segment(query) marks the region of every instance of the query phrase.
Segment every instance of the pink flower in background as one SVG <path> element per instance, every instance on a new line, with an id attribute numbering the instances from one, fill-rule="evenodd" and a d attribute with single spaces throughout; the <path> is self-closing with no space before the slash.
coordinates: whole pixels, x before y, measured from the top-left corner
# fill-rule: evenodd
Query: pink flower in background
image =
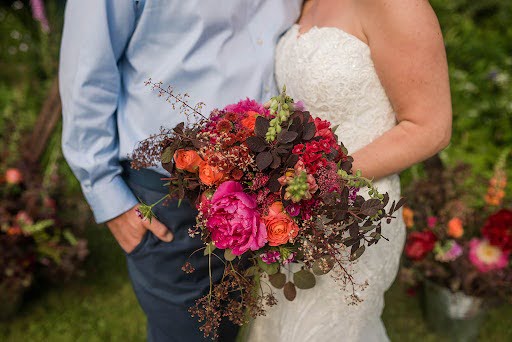
<path id="1" fill-rule="evenodd" d="M 461 245 L 459 245 L 455 240 L 449 240 L 443 245 L 438 241 L 435 246 L 435 256 L 436 260 L 443 262 L 450 262 L 455 260 L 460 257 L 463 253 L 463 249 Z"/>
<path id="2" fill-rule="evenodd" d="M 30 4 L 32 12 L 32 15 L 34 19 L 40 22 L 42 30 L 47 33 L 50 32 L 50 29 L 48 20 L 46 16 L 44 4 L 43 0 L 30 0 Z"/>
<path id="3" fill-rule="evenodd" d="M 472 264 L 481 272 L 488 272 L 493 270 L 497 270 L 505 268 L 508 264 L 509 253 L 503 251 L 498 247 L 492 245 L 486 240 L 480 240 L 475 238 L 470 241 L 469 249 L 469 259 Z"/>
<path id="4" fill-rule="evenodd" d="M 233 181 L 228 181 L 221 184 L 216 191 L 210 201 L 211 206 L 207 221 L 206 227 L 211 233 L 215 246 L 221 249 L 232 249 L 233 255 L 241 255 L 249 250 L 257 250 L 263 247 L 267 241 L 267 230 L 257 210 L 257 203 L 254 198 L 243 192 L 243 187 L 240 183 Z"/>
<path id="5" fill-rule="evenodd" d="M 280 260 L 280 252 L 278 251 L 269 251 L 267 252 L 260 255 L 260 256 L 263 262 L 264 262 L 267 264 L 271 264 L 276 262 Z"/>
<path id="6" fill-rule="evenodd" d="M 427 224 L 429 228 L 434 228 L 438 221 L 438 218 L 434 216 L 431 216 L 427 218 Z"/>

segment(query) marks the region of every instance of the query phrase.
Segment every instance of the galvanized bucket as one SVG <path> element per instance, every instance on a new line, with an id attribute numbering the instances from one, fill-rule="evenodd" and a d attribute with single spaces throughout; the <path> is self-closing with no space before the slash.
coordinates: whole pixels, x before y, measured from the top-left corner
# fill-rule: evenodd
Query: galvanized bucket
<path id="1" fill-rule="evenodd" d="M 449 337 L 451 341 L 460 342 L 464 342 L 477 341 L 482 323 L 484 321 L 487 311 L 487 306 L 485 301 L 481 298 L 469 296 L 461 292 L 453 293 L 445 287 L 440 286 L 427 280 L 424 285 L 424 300 L 425 318 L 430 329 L 437 333 Z"/>

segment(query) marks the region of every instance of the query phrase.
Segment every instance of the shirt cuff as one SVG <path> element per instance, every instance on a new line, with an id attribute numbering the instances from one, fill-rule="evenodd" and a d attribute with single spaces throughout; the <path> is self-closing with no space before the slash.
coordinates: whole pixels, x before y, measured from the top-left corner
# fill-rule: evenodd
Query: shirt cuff
<path id="1" fill-rule="evenodd" d="M 139 203 L 139 202 L 125 182 L 119 174 L 113 178 L 110 182 L 106 183 L 96 184 L 93 189 L 83 190 L 85 197 L 93 212 L 96 223 L 104 223 L 126 212 Z"/>

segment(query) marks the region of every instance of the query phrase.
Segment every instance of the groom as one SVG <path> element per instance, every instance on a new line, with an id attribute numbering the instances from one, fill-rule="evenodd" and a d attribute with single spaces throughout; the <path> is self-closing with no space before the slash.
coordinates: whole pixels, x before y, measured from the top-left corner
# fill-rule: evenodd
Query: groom
<path id="1" fill-rule="evenodd" d="M 197 319 L 191 318 L 188 309 L 195 300 L 206 293 L 209 284 L 207 260 L 197 253 L 189 257 L 200 245 L 200 241 L 189 238 L 186 230 L 195 223 L 195 211 L 191 206 L 174 204 L 154 209 L 158 218 L 150 222 L 139 220 L 135 210 L 139 199 L 151 204 L 166 194 L 161 179 L 165 175 L 164 169 L 132 171 L 125 160 L 138 142 L 159 131 L 160 126 L 171 127 L 185 119 L 143 84 L 148 78 L 172 85 L 177 91 L 190 94 L 190 103 L 202 101 L 207 104 L 205 111 L 250 97 L 261 101 L 276 93 L 273 75 L 273 56 L 277 39 L 297 20 L 302 0 L 220 0 L 214 1 L 140 0 L 67 0 L 60 64 L 60 87 L 63 106 L 63 133 L 62 144 L 64 155 L 80 182 L 85 196 L 98 223 L 105 222 L 127 256 L 127 264 L 135 293 L 148 319 L 148 341 L 203 341 Z M 221 330 L 220 341 L 234 340 L 236 329 L 226 323 Z M 197 270 L 189 276 L 180 268 L 189 259 Z M 213 265 L 213 277 L 218 280 L 223 269 L 220 262 Z"/>

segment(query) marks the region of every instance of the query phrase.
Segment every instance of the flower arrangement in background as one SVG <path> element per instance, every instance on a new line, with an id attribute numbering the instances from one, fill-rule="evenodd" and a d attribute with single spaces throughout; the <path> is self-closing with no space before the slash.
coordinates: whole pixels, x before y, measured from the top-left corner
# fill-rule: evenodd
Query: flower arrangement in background
<path id="1" fill-rule="evenodd" d="M 23 172 L 17 168 L 7 168 L 0 178 L 0 289 L 3 306 L 9 307 L 9 301 L 19 301 L 24 291 L 32 286 L 40 276 L 50 281 L 60 282 L 76 274 L 81 263 L 88 253 L 86 240 L 77 239 L 70 230 L 63 227 L 62 222 L 57 215 L 57 202 L 49 196 L 45 188 L 41 186 L 42 182 L 39 175 L 24 176 Z M 0 317 L 5 317 L 11 314 L 4 309 Z"/>
<path id="2" fill-rule="evenodd" d="M 165 89 L 150 80 L 146 83 L 198 120 L 188 126 L 183 123 L 141 142 L 132 155 L 132 167 L 137 169 L 161 164 L 172 176 L 166 179 L 169 193 L 165 198 L 191 201 L 198 209 L 197 224 L 188 232 L 191 237 L 199 236 L 204 244 L 204 255 L 225 261 L 225 271 L 220 283 L 210 285 L 209 293 L 198 300 L 190 312 L 205 324 L 201 328 L 205 335 L 215 336 L 221 318 L 225 317 L 242 326 L 251 317 L 264 315 L 266 307 L 278 304 L 273 291 L 282 288 L 286 299 L 293 300 L 297 295 L 297 288 L 305 290 L 315 287 L 316 277 L 330 273 L 344 285 L 352 287 L 352 300 L 355 304 L 359 299 L 353 292 L 366 284 L 355 284 L 346 265 L 362 256 L 367 248 L 379 242 L 385 235 L 381 227 L 381 220 L 391 221 L 393 213 L 403 205 L 404 201 L 393 202 L 387 211 L 389 196 L 378 192 L 371 181 L 361 176 L 361 172 L 352 173 L 352 159 L 338 139 L 330 123 L 314 117 L 304 109 L 302 103 L 293 101 L 285 92 L 271 99 L 266 106 L 248 99 L 219 110 L 213 110 L 208 118 L 204 116 L 170 88 Z M 140 213 L 143 218 L 151 220 L 153 204 L 141 204 Z M 289 263 L 300 264 L 300 270 L 292 272 Z M 186 272 L 193 272 L 193 265 L 188 263 L 182 268 Z M 233 298 L 232 293 L 239 293 L 239 297 Z M 261 291 L 264 285 L 270 291 Z"/>
<path id="3" fill-rule="evenodd" d="M 493 177 L 489 180 L 486 194 L 479 193 L 475 188 L 467 186 L 466 180 L 472 178 L 479 180 L 465 164 L 443 170 L 440 177 L 416 181 L 411 184 L 410 207 L 404 208 L 404 219 L 408 228 L 408 235 L 405 250 L 405 260 L 402 274 L 407 282 L 412 285 L 425 280 L 429 280 L 454 292 L 461 291 L 470 296 L 481 297 L 500 297 L 507 300 L 512 300 L 512 268 L 510 263 L 512 248 L 512 210 L 505 196 L 506 180 L 505 165 L 509 150 L 502 153 L 495 166 Z"/>

